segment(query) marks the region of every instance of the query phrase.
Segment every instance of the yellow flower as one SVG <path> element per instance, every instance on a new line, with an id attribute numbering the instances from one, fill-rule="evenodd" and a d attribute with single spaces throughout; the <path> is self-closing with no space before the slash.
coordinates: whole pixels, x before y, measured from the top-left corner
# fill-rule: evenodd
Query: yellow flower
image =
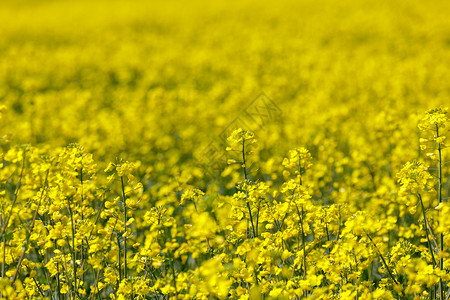
<path id="1" fill-rule="evenodd" d="M 442 128 L 444 128 L 449 124 L 450 120 L 448 114 L 448 108 L 439 107 L 437 108 L 431 109 L 426 112 L 425 116 L 418 125 L 418 128 L 423 131 L 426 130 L 430 129 L 434 131 L 437 127 Z"/>
<path id="2" fill-rule="evenodd" d="M 401 186 L 401 194 L 409 191 L 414 194 L 422 192 L 425 188 L 429 179 L 432 178 L 428 171 L 428 168 L 421 163 L 417 161 L 412 161 L 406 163 L 403 168 L 399 171 L 397 175 L 398 181 Z"/>
<path id="3" fill-rule="evenodd" d="M 293 149 L 295 150 L 290 150 L 288 154 L 288 157 L 284 158 L 282 165 L 287 169 L 293 169 L 296 174 L 303 175 L 306 170 L 311 168 L 312 164 L 311 162 L 312 158 L 310 153 L 307 149 L 302 147 L 303 148 Z"/>
<path id="4" fill-rule="evenodd" d="M 246 154 L 250 153 L 251 155 L 251 148 L 253 148 L 257 147 L 257 141 L 255 138 L 253 133 L 249 131 L 245 130 L 241 128 L 237 128 L 239 129 L 234 130 L 231 134 L 227 139 L 227 142 L 229 146 L 225 149 L 228 151 L 237 151 L 239 152 L 244 150 L 245 148 Z"/>

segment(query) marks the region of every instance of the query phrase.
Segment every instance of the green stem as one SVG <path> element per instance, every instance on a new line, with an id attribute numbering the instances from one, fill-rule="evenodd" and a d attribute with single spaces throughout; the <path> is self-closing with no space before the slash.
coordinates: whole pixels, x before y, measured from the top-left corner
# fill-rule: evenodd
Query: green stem
<path id="1" fill-rule="evenodd" d="M 74 279 L 73 290 L 75 294 L 77 290 L 77 262 L 76 264 L 77 257 L 77 253 L 75 243 L 75 233 L 76 235 L 75 225 L 73 217 L 73 212 L 71 206 L 70 200 L 67 197 L 68 204 L 68 208 L 71 220 L 72 238 L 72 246 L 73 266 L 73 281 Z"/>
<path id="2" fill-rule="evenodd" d="M 253 235 L 253 237 L 257 237 L 256 234 L 255 226 L 254 226 L 252 214 L 250 204 L 248 201 L 247 191 L 246 194 L 246 202 L 249 213 L 252 229 Z"/>
<path id="3" fill-rule="evenodd" d="M 426 236 L 427 242 L 428 247 L 431 255 L 433 267 L 437 266 L 436 265 L 436 262 L 429 235 L 428 231 L 430 230 L 431 233 L 431 227 L 429 227 L 428 219 L 427 219 L 424 206 L 421 195 L 417 194 L 421 207 L 423 215 L 424 221 L 424 228 Z M 435 297 L 435 286 L 433 286 L 430 291 L 430 299 L 434 299 Z"/>
<path id="4" fill-rule="evenodd" d="M 173 282 L 175 290 L 175 299 L 179 300 L 178 299 L 178 294 L 176 282 L 176 277 L 174 265 L 174 257 L 172 251 L 172 250 L 169 251 L 170 255 L 170 262 L 171 270 L 173 278 Z"/>
<path id="5" fill-rule="evenodd" d="M 117 238 L 117 244 L 119 249 L 118 250 L 118 262 L 119 268 L 118 266 L 119 276 L 119 283 L 123 282 L 122 281 L 122 277 L 121 264 L 121 258 L 120 239 L 119 234 L 118 232 L 116 236 Z"/>
<path id="6" fill-rule="evenodd" d="M 441 147 L 441 143 L 437 143 L 438 145 L 438 157 L 439 161 L 438 170 L 438 203 L 440 204 L 442 201 L 442 160 Z M 440 296 L 440 300 L 444 300 L 444 286 L 441 278 L 439 282 Z M 444 249 L 443 241 L 444 237 L 442 231 L 440 234 L 440 251 L 443 251 Z M 439 260 L 439 267 L 441 271 L 443 270 L 443 266 L 444 264 L 442 255 Z M 437 123 L 436 126 L 436 138 L 439 138 L 439 127 Z"/>
<path id="7" fill-rule="evenodd" d="M 247 180 L 246 164 L 245 153 L 245 140 L 243 137 L 242 144 L 242 154 L 243 160 L 244 176 L 245 180 Z"/>
<path id="8" fill-rule="evenodd" d="M 123 235 L 124 241 L 123 240 L 124 247 L 123 251 L 124 253 L 124 278 L 127 279 L 127 233 L 127 206 L 126 201 L 125 188 L 124 183 L 123 176 L 121 176 L 122 193 L 123 197 L 124 215 L 124 237 Z"/>
<path id="9" fill-rule="evenodd" d="M 302 174 L 301 161 L 300 154 L 299 154 L 297 149 L 297 153 L 299 157 L 297 158 L 299 158 L 298 163 L 299 180 L 300 185 L 302 185 Z"/>
<path id="10" fill-rule="evenodd" d="M 250 204 L 248 200 L 248 192 L 246 189 L 245 193 L 246 197 L 246 203 L 249 213 L 252 229 L 254 239 L 257 236 L 253 220 L 253 218 Z M 245 150 L 245 140 L 243 137 L 242 144 L 242 154 L 243 162 L 244 176 L 246 182 L 248 178 L 247 175 L 246 167 Z"/>
<path id="11" fill-rule="evenodd" d="M 301 208 L 301 222 L 302 240 L 303 258 L 304 269 L 303 276 L 304 280 L 306 280 L 307 272 L 306 254 L 306 245 L 304 228 L 303 221 L 303 214 L 304 216 L 303 205 Z"/>
<path id="12" fill-rule="evenodd" d="M 2 267 L 2 280 L 4 277 L 5 273 L 5 269 L 6 253 L 6 237 L 4 233 L 2 238 L 3 246 L 3 251 L 2 255 L 3 256 Z"/>
<path id="13" fill-rule="evenodd" d="M 81 195 L 81 206 L 83 206 L 84 198 L 84 194 L 83 175 L 83 164 L 80 169 L 80 175 Z M 84 242 L 82 239 L 81 244 L 80 255 L 81 269 L 84 270 Z M 83 271 L 81 276 L 82 276 L 81 280 L 83 281 L 81 282 L 86 282 L 85 279 L 85 272 Z M 84 221 L 84 219 L 83 210 L 81 210 L 81 217 L 83 223 Z"/>
<path id="14" fill-rule="evenodd" d="M 57 275 L 56 273 L 57 279 L 56 277 L 57 281 L 57 295 L 59 300 L 61 299 L 61 295 L 60 291 L 61 289 L 60 284 L 60 280 L 59 273 L 60 275 L 59 267 L 59 263 L 56 263 L 57 269 Z"/>
<path id="15" fill-rule="evenodd" d="M 428 227 L 428 221 L 425 212 L 425 210 L 421 195 L 419 194 L 417 194 L 422 210 L 424 221 L 424 228 L 426 235 L 427 242 L 428 246 L 432 259 L 433 266 L 436 266 L 436 261 L 434 256 L 434 252 L 432 248 L 431 243 L 428 232 L 429 228 Z"/>
<path id="16" fill-rule="evenodd" d="M 39 284 L 33 276 L 33 280 L 35 284 L 38 289 L 39 293 L 41 294 L 42 298 L 45 298 L 45 296 L 44 292 Z"/>
<path id="17" fill-rule="evenodd" d="M 300 218 L 300 222 L 302 239 L 303 260 L 303 280 L 306 280 L 307 271 L 306 256 L 306 245 L 304 229 L 303 222 L 303 215 L 304 213 L 303 206 L 301 206 L 301 213 L 300 211 L 297 205 L 296 204 L 297 211 Z"/>
<path id="18" fill-rule="evenodd" d="M 373 240 L 368 233 L 364 231 L 366 235 L 369 239 L 373 245 L 381 259 L 388 272 L 389 275 L 393 280 L 396 284 L 400 284 L 399 283 L 393 275 L 393 274 L 380 251 L 376 245 Z"/>

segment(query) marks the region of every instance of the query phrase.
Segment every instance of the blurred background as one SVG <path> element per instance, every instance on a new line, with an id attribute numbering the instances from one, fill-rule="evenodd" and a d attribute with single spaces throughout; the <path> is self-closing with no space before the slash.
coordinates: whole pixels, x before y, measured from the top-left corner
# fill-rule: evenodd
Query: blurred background
<path id="1" fill-rule="evenodd" d="M 6 149 L 12 144 L 29 143 L 36 146 L 54 148 L 77 142 L 94 154 L 95 161 L 108 163 L 118 156 L 142 163 L 141 175 L 157 182 L 175 177 L 179 181 L 204 187 L 212 181 L 234 182 L 239 175 L 232 170 L 208 172 L 210 160 L 204 152 L 213 146 L 222 166 L 227 157 L 220 134 L 237 119 L 245 115 L 244 111 L 263 91 L 281 113 L 279 117 L 252 128 L 259 139 L 259 150 L 252 159 L 259 162 L 253 177 L 277 181 L 282 170 L 281 161 L 289 149 L 305 145 L 311 150 L 316 165 L 315 176 L 322 178 L 324 187 L 333 181 L 331 169 L 346 166 L 351 173 L 353 166 L 368 165 L 367 170 L 359 169 L 356 177 L 382 170 L 392 173 L 407 160 L 418 156 L 417 119 L 425 110 L 436 105 L 449 103 L 450 80 L 450 2 L 434 0 L 424 2 L 408 0 L 383 1 L 353 0 L 251 1 L 80 1 L 1 1 L 0 9 L 0 103 L 6 107 L 0 122 L 1 146 Z"/>

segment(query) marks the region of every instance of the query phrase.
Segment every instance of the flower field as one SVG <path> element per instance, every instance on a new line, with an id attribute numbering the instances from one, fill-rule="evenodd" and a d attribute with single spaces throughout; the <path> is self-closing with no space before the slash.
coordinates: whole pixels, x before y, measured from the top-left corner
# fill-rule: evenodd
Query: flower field
<path id="1" fill-rule="evenodd" d="M 368 0 L 191 1 L 19 0 L 0 3 L 0 299 L 440 299 L 450 299 L 450 151 L 447 146 L 450 127 L 450 1 Z"/>

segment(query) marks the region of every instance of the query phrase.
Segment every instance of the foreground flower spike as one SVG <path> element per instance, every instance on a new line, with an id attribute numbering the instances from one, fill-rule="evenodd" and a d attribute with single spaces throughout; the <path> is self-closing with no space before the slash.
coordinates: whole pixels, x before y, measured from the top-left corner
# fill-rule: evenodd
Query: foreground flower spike
<path id="1" fill-rule="evenodd" d="M 412 161 L 406 163 L 404 167 L 398 172 L 397 177 L 402 189 L 399 191 L 404 194 L 405 193 L 410 192 L 413 194 L 422 193 L 431 177 L 427 167 L 420 162 L 416 161 Z"/>
<path id="2" fill-rule="evenodd" d="M 227 139 L 227 141 L 229 145 L 229 147 L 227 147 L 227 151 L 235 150 L 240 151 L 240 146 L 241 148 L 243 141 L 244 143 L 245 141 L 248 146 L 255 146 L 256 144 L 256 140 L 253 133 L 247 130 L 241 129 L 243 128 L 239 128 L 235 130 L 231 133 L 231 134 Z"/>
<path id="3" fill-rule="evenodd" d="M 437 108 L 431 109 L 427 111 L 425 115 L 422 119 L 420 123 L 418 124 L 418 128 L 422 131 L 423 131 L 429 130 L 433 132 L 437 129 L 435 128 L 443 129 L 447 127 L 450 123 L 449 115 L 448 112 L 448 108 L 439 107 Z M 438 136 L 435 136 L 434 139 L 438 139 Z"/>
<path id="4" fill-rule="evenodd" d="M 227 140 L 229 146 L 225 149 L 228 151 L 234 151 L 241 154 L 240 155 L 242 158 L 241 165 L 244 175 L 244 181 L 238 184 L 237 188 L 239 189 L 244 196 L 244 200 L 247 208 L 250 222 L 252 230 L 252 237 L 255 238 L 258 236 L 258 224 L 257 222 L 259 215 L 258 213 L 254 218 L 253 208 L 251 202 L 249 198 L 249 190 L 248 186 L 252 184 L 248 177 L 247 170 L 247 155 L 253 154 L 252 148 L 255 148 L 257 145 L 256 140 L 253 133 L 242 128 L 238 128 L 231 133 Z M 229 160 L 232 164 L 235 160 Z M 255 274 L 255 281 L 257 278 Z"/>
<path id="5" fill-rule="evenodd" d="M 133 218 L 128 219 L 128 210 L 133 206 L 129 200 L 128 202 L 128 195 L 130 191 L 134 190 L 138 190 L 142 188 L 142 184 L 138 183 L 133 187 L 126 190 L 127 184 L 129 185 L 134 183 L 134 177 L 132 173 L 136 168 L 136 164 L 120 159 L 116 159 L 116 163 L 110 163 L 106 169 L 105 168 L 105 173 L 112 173 L 108 177 L 108 182 L 113 181 L 115 174 L 120 178 L 121 188 L 121 195 L 123 211 L 123 232 L 121 236 L 123 240 L 123 258 L 124 262 L 123 273 L 121 269 L 120 238 L 119 234 L 116 235 L 117 241 L 117 245 L 119 249 L 118 255 L 119 265 L 119 283 L 122 283 L 122 273 L 124 280 L 128 280 L 128 266 L 127 245 L 127 241 L 130 235 L 128 228 L 133 223 L 135 219 Z"/>
<path id="6" fill-rule="evenodd" d="M 252 132 L 245 130 L 241 128 L 237 128 L 239 129 L 234 130 L 231 134 L 227 139 L 228 146 L 226 148 L 227 151 L 240 153 L 240 159 L 232 160 L 234 159 L 229 159 L 228 162 L 229 164 L 236 163 L 240 163 L 243 169 L 245 181 L 248 179 L 247 168 L 247 156 L 254 154 L 253 149 L 257 147 L 257 141 L 254 136 Z"/>
<path id="7" fill-rule="evenodd" d="M 446 139 L 449 132 L 450 119 L 448 112 L 448 108 L 439 107 L 437 108 L 431 109 L 426 112 L 425 116 L 418 125 L 419 128 L 423 136 L 420 140 L 420 146 L 421 150 L 428 150 L 427 156 L 431 158 L 432 160 L 437 162 L 437 177 L 438 185 L 437 189 L 438 193 L 438 206 L 442 204 L 444 201 L 442 194 L 443 184 L 442 169 L 444 160 L 443 159 L 442 150 L 447 148 Z M 441 276 L 439 283 L 439 296 L 441 300 L 444 300 L 444 284 Z M 439 247 L 440 251 L 444 251 L 444 233 L 440 232 L 440 240 Z M 444 259 L 441 254 L 439 261 L 439 267 L 442 272 L 444 269 Z"/>
<path id="8" fill-rule="evenodd" d="M 297 148 L 289 151 L 288 156 L 289 157 L 285 157 L 282 163 L 284 167 L 292 172 L 298 177 L 301 184 L 302 184 L 302 176 L 306 171 L 312 167 L 312 162 L 311 164 L 312 157 L 309 151 L 306 148 L 302 147 L 301 148 Z M 289 171 L 284 174 L 289 175 L 290 173 Z"/>
<path id="9" fill-rule="evenodd" d="M 423 202 L 421 193 L 425 191 L 427 186 L 428 182 L 432 177 L 428 172 L 428 168 L 418 161 L 414 161 L 410 162 L 407 162 L 400 172 L 396 175 L 401 186 L 399 196 L 404 197 L 408 192 L 416 196 L 422 212 L 424 225 L 423 226 L 433 267 L 436 266 L 435 254 L 439 254 L 438 246 L 434 237 L 433 229 L 430 225 Z M 412 212 L 416 211 L 417 202 L 413 205 L 409 204 Z M 433 238 L 433 240 L 435 247 L 433 248 L 430 238 Z"/>

